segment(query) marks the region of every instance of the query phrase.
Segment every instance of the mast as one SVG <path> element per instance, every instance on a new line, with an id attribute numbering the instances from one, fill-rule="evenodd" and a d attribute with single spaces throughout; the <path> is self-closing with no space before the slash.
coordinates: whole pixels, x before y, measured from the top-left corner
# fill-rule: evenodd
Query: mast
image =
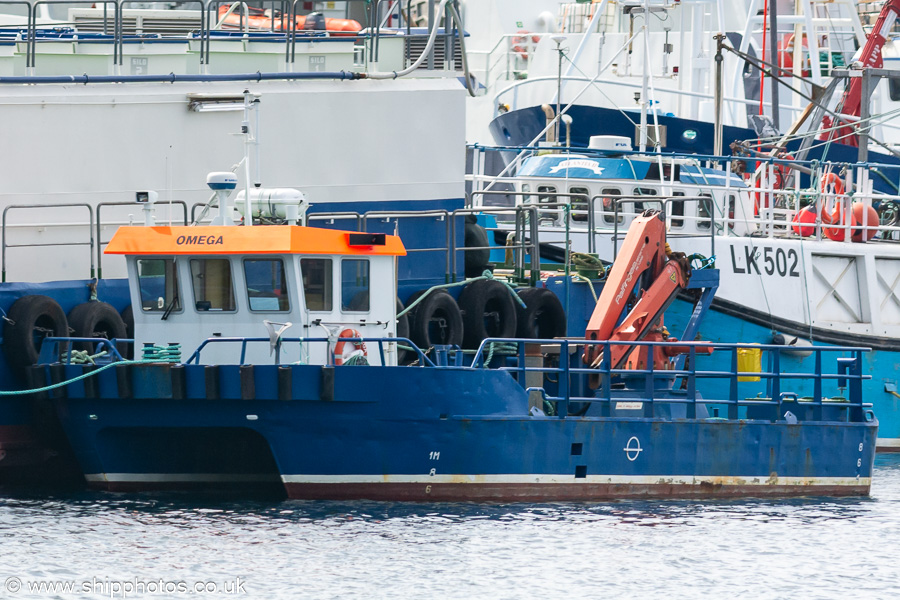
<path id="1" fill-rule="evenodd" d="M 644 14 L 644 33 L 645 39 L 641 99 L 641 116 L 640 125 L 639 152 L 645 152 L 646 150 L 648 135 L 648 115 L 649 101 L 648 97 L 649 71 L 649 57 L 647 51 L 649 40 L 649 0 L 644 0 L 643 4 Z"/>

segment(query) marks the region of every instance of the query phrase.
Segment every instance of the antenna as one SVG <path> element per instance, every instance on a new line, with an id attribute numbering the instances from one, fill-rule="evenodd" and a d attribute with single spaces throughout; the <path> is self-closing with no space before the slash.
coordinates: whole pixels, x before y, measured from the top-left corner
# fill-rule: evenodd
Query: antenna
<path id="1" fill-rule="evenodd" d="M 207 186 L 215 192 L 219 209 L 218 215 L 212 220 L 211 225 L 234 225 L 231 208 L 228 202 L 228 198 L 237 185 L 237 178 L 235 174 L 231 172 L 210 172 L 207 177 Z"/>

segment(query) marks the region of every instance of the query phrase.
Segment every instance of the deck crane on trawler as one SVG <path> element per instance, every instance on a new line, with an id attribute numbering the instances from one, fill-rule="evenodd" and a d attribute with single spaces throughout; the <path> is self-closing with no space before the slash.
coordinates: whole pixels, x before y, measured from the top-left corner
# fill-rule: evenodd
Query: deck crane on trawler
<path id="1" fill-rule="evenodd" d="M 663 314 L 679 292 L 687 287 L 691 274 L 690 262 L 684 254 L 670 251 L 665 240 L 665 224 L 662 213 L 654 209 L 646 211 L 631 223 L 620 253 L 613 265 L 586 330 L 586 338 L 590 340 L 609 340 L 613 342 L 651 341 L 656 342 L 678 342 L 676 338 L 670 337 L 663 323 Z M 640 348 L 637 360 L 627 360 L 634 350 L 634 346 L 616 344 L 611 346 L 609 368 L 618 370 L 624 363 L 628 368 L 647 369 L 647 347 Z M 653 369 L 669 369 L 669 359 L 686 351 L 686 348 L 667 347 L 653 356 Z M 598 369 L 604 359 L 601 345 L 586 346 L 583 361 Z M 639 290 L 638 299 L 629 312 L 622 317 L 630 303 L 631 296 L 635 289 Z M 710 353 L 708 348 L 698 348 L 697 352 Z"/>
<path id="2" fill-rule="evenodd" d="M 887 0 L 883 5 L 880 13 L 872 30 L 867 37 L 866 43 L 853 62 L 861 64 L 863 69 L 868 68 L 879 68 L 883 67 L 882 49 L 898 16 L 900 16 L 900 0 Z M 838 140 L 847 145 L 858 146 L 859 140 L 852 122 L 860 118 L 862 99 L 862 79 L 858 77 L 852 77 L 847 85 L 840 103 L 840 115 L 848 118 L 844 120 L 842 125 L 830 130 L 823 138 L 831 141 Z M 822 119 L 826 129 L 830 129 L 830 118 L 826 116 Z"/>

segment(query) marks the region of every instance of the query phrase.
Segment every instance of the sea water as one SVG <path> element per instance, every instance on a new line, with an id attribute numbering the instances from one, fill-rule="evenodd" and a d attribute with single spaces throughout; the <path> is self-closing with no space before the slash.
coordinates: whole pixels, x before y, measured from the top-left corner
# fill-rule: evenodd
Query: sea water
<path id="1" fill-rule="evenodd" d="M 716 501 L 627 501 L 592 503 L 494 504 L 421 504 L 228 499 L 196 495 L 84 493 L 44 496 L 12 495 L 0 496 L 0 598 L 404 598 L 766 598 L 900 598 L 900 456 L 878 456 L 871 498 Z"/>

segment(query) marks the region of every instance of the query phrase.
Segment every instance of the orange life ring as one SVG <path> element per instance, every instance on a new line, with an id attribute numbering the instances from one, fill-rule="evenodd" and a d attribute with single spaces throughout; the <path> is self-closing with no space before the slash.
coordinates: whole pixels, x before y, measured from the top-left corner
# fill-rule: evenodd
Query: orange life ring
<path id="1" fill-rule="evenodd" d="M 512 52 L 516 53 L 520 58 L 527 61 L 529 57 L 529 53 L 530 47 L 532 47 L 540 41 L 540 36 L 523 29 L 518 31 L 516 36 L 512 37 L 510 41 Z M 529 40 L 531 45 L 529 47 Z"/>
<path id="2" fill-rule="evenodd" d="M 844 183 L 838 175 L 832 172 L 828 172 L 823 176 L 820 186 L 822 193 L 826 195 L 822 209 L 822 222 L 826 225 L 837 225 L 841 228 L 830 228 L 826 227 L 823 231 L 826 237 L 834 241 L 843 241 L 847 234 L 845 218 L 846 211 L 844 209 L 843 204 L 837 197 L 843 195 L 845 190 Z M 856 227 L 856 218 L 850 210 L 850 227 Z"/>
<path id="3" fill-rule="evenodd" d="M 772 170 L 773 171 L 772 180 L 770 188 L 774 190 L 779 190 L 784 189 L 791 171 L 791 167 L 787 164 L 775 163 Z M 754 192 L 754 216 L 758 216 L 761 208 L 767 208 L 772 204 L 770 196 L 774 196 L 774 193 L 762 192 Z M 758 188 L 762 188 L 761 177 L 757 177 L 754 182 L 753 187 Z M 784 160 L 795 160 L 792 154 L 784 154 L 778 157 Z M 760 168 L 765 170 L 765 163 Z"/>
<path id="4" fill-rule="evenodd" d="M 342 365 L 353 356 L 360 356 L 367 357 L 367 350 L 365 345 L 361 340 L 362 336 L 358 330 L 346 328 L 338 336 L 339 339 L 334 348 L 334 364 L 338 366 Z M 350 341 L 346 338 L 359 338 L 359 340 Z M 348 353 L 347 348 L 352 348 Z"/>
<path id="5" fill-rule="evenodd" d="M 795 46 L 795 34 L 787 36 L 779 43 L 777 56 L 778 58 L 777 64 L 787 71 L 793 71 Z M 802 53 L 802 59 L 801 76 L 806 77 L 811 77 L 811 69 L 808 46 L 807 34 L 803 34 L 801 39 Z"/>

